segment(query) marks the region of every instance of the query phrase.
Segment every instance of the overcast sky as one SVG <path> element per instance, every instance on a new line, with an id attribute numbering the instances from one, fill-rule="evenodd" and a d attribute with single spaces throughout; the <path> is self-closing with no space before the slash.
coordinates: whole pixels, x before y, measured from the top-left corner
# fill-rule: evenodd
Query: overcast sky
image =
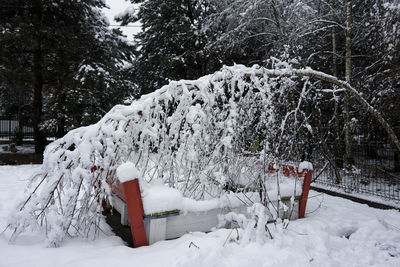
<path id="1" fill-rule="evenodd" d="M 114 20 L 114 16 L 124 11 L 127 7 L 132 6 L 131 2 L 128 0 L 129 1 L 121 0 L 106 0 L 107 7 L 111 7 L 108 9 L 104 9 L 103 11 L 108 18 L 110 23 L 110 25 L 120 25 Z M 127 37 L 129 40 L 133 40 L 133 35 L 141 30 L 139 22 L 134 24 L 129 24 L 128 26 L 130 27 L 120 27 L 123 32 Z M 116 26 L 110 26 L 113 27 L 118 27 Z"/>

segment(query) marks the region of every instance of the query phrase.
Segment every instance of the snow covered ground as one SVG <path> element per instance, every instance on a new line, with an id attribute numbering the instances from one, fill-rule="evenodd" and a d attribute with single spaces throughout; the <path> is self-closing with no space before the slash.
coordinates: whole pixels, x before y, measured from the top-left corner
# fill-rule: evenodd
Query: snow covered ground
<path id="1" fill-rule="evenodd" d="M 15 146 L 16 150 L 17 151 L 11 152 L 8 144 L 1 144 L 0 147 L 0 154 L 21 153 L 20 154 L 31 154 L 35 153 L 35 149 L 34 145 L 30 144 L 26 144 L 19 146 L 20 145 Z"/>
<path id="2" fill-rule="evenodd" d="M 313 187 L 321 189 L 325 189 L 332 192 L 336 192 L 342 194 L 359 198 L 365 200 L 390 206 L 400 209 L 400 201 L 391 199 L 385 199 L 384 196 L 367 194 L 365 193 L 357 192 L 358 187 L 357 189 L 355 186 L 353 190 L 342 188 L 338 186 L 333 185 L 314 182 L 315 183 L 311 184 Z M 389 195 L 393 197 L 397 197 L 399 195 L 398 191 L 396 191 L 400 186 L 396 185 L 390 186 L 389 185 L 384 187 L 391 191 L 387 193 L 385 192 L 379 191 L 376 193 L 382 193 L 382 195 Z M 391 189 L 396 186 L 395 190 Z M 369 192 L 373 192 L 372 190 L 370 191 L 366 191 Z"/>
<path id="3" fill-rule="evenodd" d="M 120 238 L 108 233 L 93 241 L 74 239 L 67 240 L 60 248 L 45 248 L 42 236 L 37 233 L 24 234 L 15 244 L 9 244 L 7 240 L 9 233 L 1 233 L 6 225 L 6 216 L 15 197 L 22 192 L 29 176 L 39 166 L 31 165 L 21 166 L 0 166 L 0 267 L 25 266 L 122 266 L 126 265 L 133 266 L 367 266 L 400 266 L 400 212 L 393 210 L 379 210 L 344 199 L 324 195 L 311 191 L 306 218 L 291 222 L 287 230 L 283 230 L 281 226 L 269 226 L 275 239 L 262 243 L 237 244 L 237 231 L 221 229 L 208 233 L 189 233 L 176 240 L 158 242 L 152 246 L 133 249 L 125 246 Z M 239 241 L 243 236 L 243 232 L 239 230 Z"/>

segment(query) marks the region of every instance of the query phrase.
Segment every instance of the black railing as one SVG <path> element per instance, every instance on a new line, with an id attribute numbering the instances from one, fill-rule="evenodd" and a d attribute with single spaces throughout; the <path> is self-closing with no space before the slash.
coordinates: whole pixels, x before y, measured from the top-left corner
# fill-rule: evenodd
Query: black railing
<path id="1" fill-rule="evenodd" d="M 378 196 L 390 200 L 400 201 L 400 170 L 399 151 L 388 144 L 376 142 L 372 143 L 352 144 L 352 155 L 350 164 L 346 164 L 346 160 L 343 155 L 339 156 L 332 153 L 322 151 L 315 156 L 314 167 L 315 165 L 314 177 L 316 186 L 320 185 L 326 187 L 338 188 L 349 194 L 360 194 Z M 332 144 L 324 147 L 326 149 L 334 149 Z"/>
<path id="2" fill-rule="evenodd" d="M 23 137 L 23 139 L 33 139 L 33 127 L 27 124 L 22 123 L 17 117 L 9 116 L 0 116 L 0 138 L 3 139 L 10 140 L 17 134 L 21 133 Z"/>

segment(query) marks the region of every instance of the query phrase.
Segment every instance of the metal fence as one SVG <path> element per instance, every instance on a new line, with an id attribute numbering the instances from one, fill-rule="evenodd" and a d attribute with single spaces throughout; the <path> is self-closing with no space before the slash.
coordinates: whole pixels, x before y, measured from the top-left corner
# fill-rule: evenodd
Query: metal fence
<path id="1" fill-rule="evenodd" d="M 20 122 L 17 117 L 7 116 L 0 116 L 0 138 L 2 139 L 11 140 L 14 135 L 19 131 L 21 131 L 24 139 L 33 139 L 33 127 L 32 127 L 28 125 L 21 125 L 21 128 L 20 126 Z"/>
<path id="2" fill-rule="evenodd" d="M 331 163 L 332 159 L 320 152 L 315 158 L 315 170 L 314 183 L 323 187 L 338 188 L 349 194 L 353 194 L 357 193 L 367 195 L 378 196 L 388 200 L 400 201 L 400 168 L 399 153 L 396 149 L 385 143 L 366 143 L 362 144 L 356 144 L 352 145 L 353 164 L 343 167 L 344 157 L 334 157 L 335 164 Z"/>

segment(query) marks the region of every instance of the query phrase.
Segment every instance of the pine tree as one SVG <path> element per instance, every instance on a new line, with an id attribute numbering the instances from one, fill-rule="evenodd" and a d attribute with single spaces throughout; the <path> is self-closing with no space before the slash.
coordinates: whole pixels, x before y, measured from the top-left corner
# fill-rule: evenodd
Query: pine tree
<path id="1" fill-rule="evenodd" d="M 131 50 L 121 38 L 121 33 L 117 30 L 112 31 L 108 29 L 108 23 L 101 12 L 105 5 L 102 0 L 62 1 L 23 0 L 13 1 L 5 0 L 1 6 L 2 15 L 0 19 L 1 34 L 0 39 L 2 50 L 0 55 L 2 66 L 0 73 L 1 77 L 6 77 L 1 82 L 1 87 L 9 91 L 14 91 L 21 88 L 33 93 L 32 116 L 36 145 L 35 149 L 37 153 L 42 152 L 45 144 L 45 129 L 58 128 L 58 136 L 62 136 L 66 129 L 91 122 L 106 112 L 111 106 L 122 101 L 123 97 L 128 96 L 127 86 L 130 80 L 120 74 L 131 59 L 130 54 Z M 109 93 L 114 98 L 104 100 L 103 92 Z M 83 107 L 94 107 L 91 109 L 75 109 L 77 102 Z M 95 117 L 88 120 L 79 120 L 83 113 L 84 118 Z"/>
<path id="2" fill-rule="evenodd" d="M 136 85 L 141 90 L 141 94 L 151 92 L 165 84 L 170 80 L 191 79 L 204 75 L 207 71 L 207 57 L 205 51 L 205 35 L 201 32 L 203 19 L 208 9 L 206 1 L 186 0 L 175 0 L 171 1 L 151 0 L 147 1 L 139 0 L 132 0 L 133 3 L 141 3 L 139 10 L 136 14 L 128 13 L 116 19 L 125 24 L 132 22 L 140 21 L 142 25 L 142 31 L 135 36 L 137 52 L 137 56 L 132 68 L 132 72 Z"/>

